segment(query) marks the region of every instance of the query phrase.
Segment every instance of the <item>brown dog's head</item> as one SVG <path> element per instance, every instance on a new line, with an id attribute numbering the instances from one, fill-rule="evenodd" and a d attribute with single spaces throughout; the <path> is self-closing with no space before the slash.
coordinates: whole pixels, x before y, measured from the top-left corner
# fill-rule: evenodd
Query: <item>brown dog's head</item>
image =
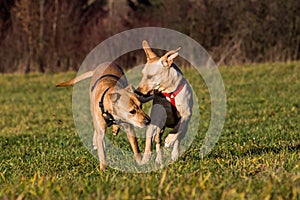
<path id="1" fill-rule="evenodd" d="M 178 52 L 180 49 L 179 47 L 175 50 L 168 51 L 166 54 L 161 57 L 158 57 L 151 49 L 147 41 L 143 41 L 143 48 L 145 52 L 147 59 L 147 61 L 142 71 L 142 79 L 138 86 L 137 91 L 137 92 L 142 94 L 145 95 L 150 95 L 152 94 L 154 90 L 156 90 L 160 91 L 165 83 L 169 83 L 170 81 L 168 76 L 169 76 L 168 70 L 172 65 L 174 59 L 178 56 Z"/>
<path id="2" fill-rule="evenodd" d="M 113 115 L 115 120 L 129 123 L 137 127 L 143 128 L 150 124 L 151 121 L 149 116 L 142 110 L 142 105 L 140 101 L 139 101 L 134 93 L 134 88 L 130 85 L 123 89 L 119 89 L 109 94 L 112 104 Z"/>

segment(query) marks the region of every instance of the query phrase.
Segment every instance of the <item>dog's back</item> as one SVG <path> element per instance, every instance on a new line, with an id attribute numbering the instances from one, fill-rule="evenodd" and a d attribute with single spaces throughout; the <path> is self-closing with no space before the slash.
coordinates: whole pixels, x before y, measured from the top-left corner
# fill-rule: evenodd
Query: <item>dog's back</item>
<path id="1" fill-rule="evenodd" d="M 92 79 L 90 83 L 90 91 L 92 92 L 95 88 L 96 87 L 100 87 L 101 89 L 101 83 L 105 82 L 106 88 L 109 84 L 110 87 L 115 87 L 117 83 L 118 85 L 116 86 L 122 87 L 126 87 L 128 84 L 127 80 L 121 67 L 118 65 L 114 63 L 103 63 L 96 68 L 92 77 Z"/>

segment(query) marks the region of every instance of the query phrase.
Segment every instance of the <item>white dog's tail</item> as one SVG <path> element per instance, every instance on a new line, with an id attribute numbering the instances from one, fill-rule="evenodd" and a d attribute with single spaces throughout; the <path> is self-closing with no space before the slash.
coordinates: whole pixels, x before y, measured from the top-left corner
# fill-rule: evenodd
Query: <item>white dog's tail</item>
<path id="1" fill-rule="evenodd" d="M 93 76 L 94 72 L 95 71 L 89 71 L 87 72 L 82 74 L 76 77 L 75 78 L 68 81 L 57 84 L 56 87 L 61 87 L 73 85 L 78 82 L 85 79 Z"/>

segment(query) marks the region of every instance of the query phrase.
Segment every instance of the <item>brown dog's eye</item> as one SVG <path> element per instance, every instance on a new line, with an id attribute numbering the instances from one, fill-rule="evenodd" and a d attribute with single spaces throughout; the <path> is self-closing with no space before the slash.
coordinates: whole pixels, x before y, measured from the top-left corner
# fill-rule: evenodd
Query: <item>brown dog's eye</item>
<path id="1" fill-rule="evenodd" d="M 136 110 L 132 110 L 131 109 L 130 114 L 136 114 Z"/>

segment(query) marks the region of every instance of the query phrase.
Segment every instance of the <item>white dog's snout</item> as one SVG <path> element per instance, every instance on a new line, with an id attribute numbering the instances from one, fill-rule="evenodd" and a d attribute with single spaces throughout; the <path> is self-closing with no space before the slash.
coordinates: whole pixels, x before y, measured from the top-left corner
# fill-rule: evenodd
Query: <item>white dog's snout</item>
<path id="1" fill-rule="evenodd" d="M 160 84 L 159 83 L 155 83 L 155 85 L 154 90 L 158 90 L 160 86 Z"/>

